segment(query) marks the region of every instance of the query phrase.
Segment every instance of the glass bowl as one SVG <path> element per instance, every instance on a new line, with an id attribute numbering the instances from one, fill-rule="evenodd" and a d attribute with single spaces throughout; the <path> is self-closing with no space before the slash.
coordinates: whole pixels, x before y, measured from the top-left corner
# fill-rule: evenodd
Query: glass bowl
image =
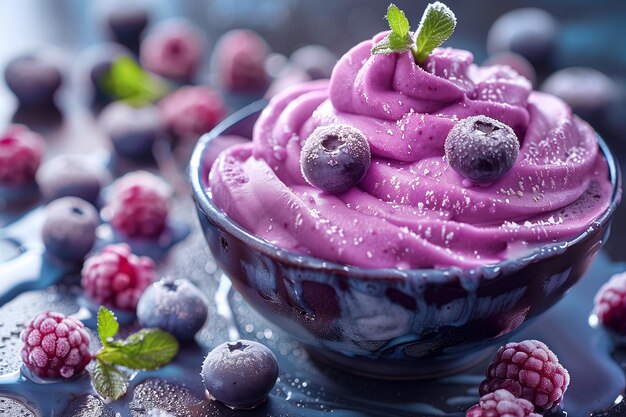
<path id="1" fill-rule="evenodd" d="M 598 136 L 599 146 L 607 161 L 613 190 L 610 206 L 585 232 L 568 241 L 541 246 L 522 257 L 468 270 L 456 268 L 399 270 L 358 268 L 286 251 L 248 232 L 232 220 L 213 203 L 207 190 L 209 169 L 218 153 L 233 139 L 223 139 L 224 135 L 252 136 L 252 126 L 267 102 L 261 101 L 246 107 L 200 138 L 194 150 L 188 169 L 200 222 L 206 239 L 217 264 L 232 281 L 233 286 L 252 307 L 268 320 L 305 344 L 314 357 L 350 372 L 371 377 L 396 379 L 436 377 L 462 371 L 490 352 L 489 348 L 508 338 L 561 299 L 583 275 L 608 237 L 611 221 L 621 198 L 621 176 L 616 160 L 603 140 Z"/>

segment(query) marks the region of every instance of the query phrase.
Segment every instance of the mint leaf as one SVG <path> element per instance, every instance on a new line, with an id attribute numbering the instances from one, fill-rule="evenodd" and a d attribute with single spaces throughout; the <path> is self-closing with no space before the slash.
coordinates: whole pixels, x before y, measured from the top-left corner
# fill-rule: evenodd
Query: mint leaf
<path id="1" fill-rule="evenodd" d="M 136 61 L 130 57 L 123 56 L 113 62 L 108 72 L 104 74 L 100 81 L 101 87 L 108 93 L 116 99 L 123 100 L 132 105 L 141 106 L 155 101 L 168 93 L 169 89 L 165 83 L 142 69 Z"/>
<path id="2" fill-rule="evenodd" d="M 436 2 L 428 5 L 422 17 L 417 33 L 415 46 L 412 50 L 415 60 L 418 64 L 422 64 L 433 50 L 444 42 L 451 36 L 455 29 L 456 25 L 456 18 L 453 12 L 447 6 L 440 2 Z"/>
<path id="3" fill-rule="evenodd" d="M 371 54 L 385 54 L 405 52 L 411 48 L 412 42 L 409 23 L 403 11 L 393 4 L 388 7 L 386 18 L 389 24 L 391 31 L 391 33 L 372 47 Z"/>
<path id="4" fill-rule="evenodd" d="M 102 397 L 115 401 L 121 397 L 126 393 L 128 386 L 128 379 L 124 374 L 113 366 L 105 363 L 99 360 L 96 360 L 96 364 L 91 372 L 92 384 L 97 393 Z"/>
<path id="5" fill-rule="evenodd" d="M 404 13 L 394 4 L 390 4 L 388 8 L 386 18 L 388 22 L 393 34 L 396 34 L 401 37 L 408 35 L 410 27 L 409 22 Z"/>
<path id="6" fill-rule="evenodd" d="M 102 306 L 100 306 L 97 317 L 97 327 L 100 340 L 103 345 L 107 346 L 109 342 L 109 339 L 113 338 L 117 333 L 119 329 L 119 324 L 114 314 L 109 310 Z"/>
<path id="7" fill-rule="evenodd" d="M 110 364 L 118 365 L 137 370 L 152 370 L 157 369 L 167 364 L 176 356 L 179 346 L 177 340 L 170 334 L 158 329 L 143 329 L 138 332 L 133 334 L 123 341 L 119 341 L 111 342 L 106 346 L 97 354 L 97 358 Z"/>

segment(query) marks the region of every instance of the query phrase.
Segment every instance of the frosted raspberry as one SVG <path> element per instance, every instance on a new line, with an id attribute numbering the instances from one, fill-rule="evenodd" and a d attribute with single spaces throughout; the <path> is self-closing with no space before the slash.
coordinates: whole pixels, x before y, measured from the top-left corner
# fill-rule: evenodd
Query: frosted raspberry
<path id="1" fill-rule="evenodd" d="M 21 334 L 21 339 L 24 344 L 21 351 L 21 357 L 26 367 L 36 375 L 43 378 L 56 378 L 60 377 L 68 379 L 82 372 L 90 361 L 92 357 L 89 351 L 89 347 L 91 339 L 82 322 L 70 317 L 66 317 L 62 314 L 53 312 L 43 312 L 31 319 Z"/>
<path id="2" fill-rule="evenodd" d="M 190 87 L 182 87 L 161 100 L 158 106 L 168 128 L 175 137 L 193 137 L 195 140 L 200 135 L 209 131 L 223 118 L 226 112 L 222 97 L 216 92 L 208 87 L 202 86 Z"/>
<path id="3" fill-rule="evenodd" d="M 517 397 L 525 399 L 533 403 L 535 407 L 546 410 L 561 402 L 564 393 L 569 383 L 569 375 L 567 371 L 559 362 L 555 354 L 542 342 L 535 340 L 526 340 L 518 343 L 509 343 L 499 349 L 497 353 L 495 362 L 490 364 L 486 373 L 486 379 L 480 384 L 480 394 L 484 395 L 500 389 L 506 389 Z"/>
<path id="4" fill-rule="evenodd" d="M 107 219 L 115 229 L 131 237 L 158 237 L 165 228 L 169 209 L 170 188 L 165 182 L 155 175 L 145 171 L 135 171 L 124 176 L 116 181 L 113 185 L 113 189 L 107 205 L 103 210 L 103 218 Z"/>
<path id="5" fill-rule="evenodd" d="M 181 18 L 175 18 L 157 24 L 143 41 L 140 50 L 140 57 L 142 65 L 148 70 L 164 77 L 184 82 L 192 80 L 202 62 L 206 42 L 202 31 L 189 21 Z"/>
<path id="6" fill-rule="evenodd" d="M 533 404 L 526 400 L 517 398 L 507 390 L 502 389 L 485 395 L 480 399 L 479 403 L 471 407 L 466 413 L 466 417 L 541 417 L 541 415 L 534 412 L 534 408 Z"/>
<path id="7" fill-rule="evenodd" d="M 38 134 L 21 125 L 12 125 L 4 134 L 0 136 L 0 184 L 5 185 L 18 185 L 32 182 L 39 167 L 45 147 L 43 138 Z"/>
<path id="8" fill-rule="evenodd" d="M 594 311 L 601 323 L 606 327 L 622 335 L 626 335 L 626 272 L 614 275 L 610 280 L 601 287 L 595 297 L 595 307 Z"/>
<path id="9" fill-rule="evenodd" d="M 125 244 L 113 244 L 105 247 L 98 253 L 87 259 L 83 267 L 81 284 L 86 294 L 97 303 L 122 310 L 134 311 L 140 296 L 144 291 L 156 278 L 153 261 L 147 257 L 140 257 L 132 254 L 129 246 Z"/>

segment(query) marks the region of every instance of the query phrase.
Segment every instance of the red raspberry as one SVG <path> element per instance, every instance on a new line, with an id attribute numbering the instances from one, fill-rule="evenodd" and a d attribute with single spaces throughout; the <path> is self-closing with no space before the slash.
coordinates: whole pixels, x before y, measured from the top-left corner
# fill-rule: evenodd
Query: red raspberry
<path id="1" fill-rule="evenodd" d="M 0 138 L 0 184 L 7 185 L 16 185 L 29 183 L 33 181 L 37 170 L 40 164 L 45 146 L 43 138 L 38 134 L 29 130 L 27 127 L 19 125 L 12 125 Z"/>
<path id="2" fill-rule="evenodd" d="M 88 258 L 83 267 L 81 284 L 86 294 L 97 303 L 122 310 L 134 311 L 140 296 L 149 285 L 155 280 L 154 263 L 150 258 L 137 256 L 131 253 L 130 247 L 126 244 L 113 244 L 105 247 L 98 253 Z"/>
<path id="3" fill-rule="evenodd" d="M 142 65 L 148 70 L 164 77 L 184 82 L 192 80 L 202 62 L 205 46 L 204 33 L 189 21 L 180 18 L 176 18 L 157 24 L 141 44 L 140 57 Z"/>
<path id="4" fill-rule="evenodd" d="M 243 29 L 235 29 L 224 34 L 216 43 L 212 58 L 213 66 L 216 70 L 219 81 L 222 87 L 229 91 L 240 92 L 257 92 L 266 88 L 269 81 L 269 77 L 265 68 L 265 60 L 270 52 L 269 47 L 263 38 L 254 31 Z"/>
<path id="5" fill-rule="evenodd" d="M 175 137 L 187 138 L 191 137 L 195 139 L 202 134 L 207 132 L 214 128 L 218 122 L 222 120 L 225 114 L 225 107 L 221 96 L 209 87 L 199 86 L 194 87 L 188 86 L 179 89 L 161 100 L 158 106 L 168 128 Z"/>
<path id="6" fill-rule="evenodd" d="M 610 280 L 603 285 L 595 296 L 595 307 L 594 311 L 601 323 L 609 329 L 614 331 L 619 334 L 626 335 L 626 272 L 612 276 Z"/>
<path id="7" fill-rule="evenodd" d="M 68 379 L 82 372 L 90 361 L 92 357 L 89 351 L 89 347 L 91 339 L 82 322 L 70 317 L 66 317 L 62 314 L 53 312 L 43 312 L 31 319 L 21 334 L 21 339 L 24 344 L 21 351 L 21 357 L 26 367 L 39 377 L 46 378 L 55 378 L 60 377 Z"/>
<path id="8" fill-rule="evenodd" d="M 480 399 L 479 403 L 471 407 L 466 413 L 466 417 L 541 417 L 541 415 L 534 412 L 534 408 L 533 404 L 526 400 L 517 398 L 507 390 L 502 389 L 485 395 Z"/>
<path id="9" fill-rule="evenodd" d="M 103 218 L 107 219 L 115 229 L 131 237 L 146 237 L 151 238 L 158 237 L 165 228 L 169 209 L 170 188 L 165 182 L 155 175 L 145 171 L 134 171 L 117 180 L 113 185 L 113 189 L 107 205 L 103 210 Z"/>
<path id="10" fill-rule="evenodd" d="M 564 393 L 569 383 L 569 375 L 566 369 L 560 365 L 556 356 L 544 343 L 536 340 L 526 340 L 518 343 L 509 343 L 499 349 L 497 353 L 495 362 L 490 364 L 486 373 L 486 379 L 480 384 L 480 394 L 484 395 L 500 389 L 506 389 L 517 397 L 525 399 L 533 403 L 535 407 L 546 410 L 561 402 Z"/>

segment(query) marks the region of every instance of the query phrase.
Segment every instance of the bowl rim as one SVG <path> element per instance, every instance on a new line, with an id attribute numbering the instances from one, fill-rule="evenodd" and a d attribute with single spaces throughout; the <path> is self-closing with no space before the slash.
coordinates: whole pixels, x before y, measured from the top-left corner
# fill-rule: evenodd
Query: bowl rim
<path id="1" fill-rule="evenodd" d="M 621 200 L 622 191 L 621 171 L 617 160 L 602 137 L 596 132 L 598 145 L 607 162 L 612 189 L 611 201 L 607 209 L 587 230 L 568 240 L 544 244 L 518 258 L 506 259 L 495 264 L 481 265 L 468 269 L 455 266 L 438 268 L 399 269 L 395 268 L 366 268 L 334 262 L 284 249 L 252 234 L 238 224 L 213 203 L 203 183 L 203 159 L 211 140 L 222 135 L 237 123 L 262 111 L 268 105 L 268 100 L 263 99 L 252 103 L 237 111 L 225 119 L 209 132 L 201 136 L 194 148 L 188 167 L 188 173 L 196 204 L 207 217 L 225 231 L 238 239 L 254 250 L 273 258 L 278 258 L 283 262 L 299 268 L 309 268 L 334 273 L 346 274 L 353 278 L 373 279 L 394 278 L 405 279 L 411 276 L 422 281 L 448 282 L 452 279 L 463 277 L 475 277 L 495 278 L 502 271 L 515 271 L 529 264 L 555 255 L 585 240 L 596 231 L 607 226 Z M 471 285 L 476 279 L 460 281 Z"/>

